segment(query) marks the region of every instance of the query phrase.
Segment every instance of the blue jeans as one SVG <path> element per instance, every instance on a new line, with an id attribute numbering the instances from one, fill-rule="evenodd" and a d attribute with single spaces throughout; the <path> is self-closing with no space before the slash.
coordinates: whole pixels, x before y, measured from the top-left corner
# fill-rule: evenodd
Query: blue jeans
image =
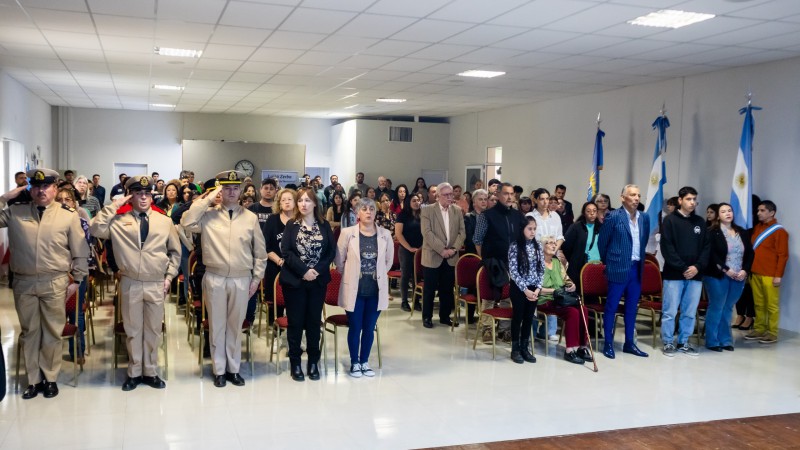
<path id="1" fill-rule="evenodd" d="M 190 276 L 189 259 L 190 250 L 181 242 L 181 258 L 179 270 L 179 273 L 183 274 L 184 278 L 181 289 L 181 293 L 179 293 L 179 299 L 178 304 L 182 305 L 186 303 L 188 296 L 189 281 Z"/>
<path id="2" fill-rule="evenodd" d="M 708 295 L 709 303 L 708 309 L 706 314 L 705 337 L 707 347 L 726 346 L 733 346 L 733 340 L 731 332 L 732 309 L 740 297 L 744 289 L 745 281 L 736 281 L 724 275 L 720 279 L 709 277 L 704 277 L 704 283 Z"/>
<path id="3" fill-rule="evenodd" d="M 663 280 L 663 302 L 662 307 L 663 311 L 661 335 L 663 344 L 672 344 L 674 340 L 675 324 L 675 316 L 680 308 L 678 344 L 686 344 L 694 329 L 696 312 L 702 289 L 702 282 L 693 280 Z"/>
<path id="4" fill-rule="evenodd" d="M 84 356 L 86 347 L 85 342 L 85 314 L 83 310 L 83 305 L 86 299 L 87 285 L 87 279 L 85 276 L 80 283 L 78 291 L 78 302 L 77 306 L 78 310 L 78 323 L 79 331 L 78 335 L 80 352 L 78 356 L 80 357 Z M 74 338 L 68 338 L 69 348 L 69 353 L 72 359 L 75 360 Z M 70 314 L 67 319 L 69 323 L 74 325 L 74 315 Z"/>
<path id="5" fill-rule="evenodd" d="M 351 364 L 356 364 L 367 363 L 368 361 L 374 338 L 374 331 L 380 312 L 378 309 L 378 295 L 372 296 L 357 296 L 353 312 L 346 311 L 349 327 L 347 340 L 350 354 Z"/>
<path id="6" fill-rule="evenodd" d="M 608 282 L 609 288 L 603 318 L 603 322 L 605 341 L 606 345 L 613 346 L 614 336 L 614 329 L 616 313 L 621 299 L 624 294 L 626 300 L 625 305 L 624 319 L 625 325 L 625 345 L 634 345 L 634 340 L 635 322 L 638 311 L 638 304 L 641 293 L 641 279 L 640 266 L 638 261 L 632 261 L 628 274 L 628 278 L 625 283 Z"/>

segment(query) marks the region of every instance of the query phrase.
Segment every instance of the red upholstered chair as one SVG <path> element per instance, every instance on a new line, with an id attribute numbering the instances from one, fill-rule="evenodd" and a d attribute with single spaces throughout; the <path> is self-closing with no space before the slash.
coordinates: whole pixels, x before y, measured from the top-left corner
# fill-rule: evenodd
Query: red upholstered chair
<path id="1" fill-rule="evenodd" d="M 265 289 L 269 287 L 267 286 L 266 275 L 261 281 L 259 286 L 260 298 L 258 306 L 258 318 L 257 335 L 260 339 L 261 335 L 261 328 L 264 317 L 268 320 L 270 308 L 274 306 L 274 302 L 267 299 L 265 295 Z M 267 326 L 268 329 L 268 323 Z"/>
<path id="2" fill-rule="evenodd" d="M 705 315 L 707 311 L 709 304 L 708 294 L 705 288 L 704 284 L 701 291 L 701 298 L 700 298 L 696 312 L 695 321 L 695 326 L 694 337 L 696 338 L 698 348 L 701 344 L 701 339 L 704 333 L 705 327 Z M 702 310 L 703 324 L 702 329 L 699 324 L 701 315 Z"/>
<path id="3" fill-rule="evenodd" d="M 399 252 L 400 244 L 395 239 L 394 244 L 394 250 L 392 267 L 390 269 L 387 273 L 388 278 L 390 283 L 394 280 L 399 284 L 402 274 L 401 269 L 400 271 Z M 390 295 L 390 301 L 392 298 Z"/>
<path id="4" fill-rule="evenodd" d="M 342 327 L 346 328 L 349 326 L 348 317 L 338 305 L 338 299 L 339 289 L 341 282 L 341 274 L 335 270 L 331 270 L 331 281 L 328 286 L 325 299 L 325 304 L 323 310 L 323 321 L 324 331 L 333 334 L 334 338 L 334 355 L 335 373 L 338 373 L 338 328 Z M 380 334 L 377 322 L 375 327 L 378 361 L 379 368 L 382 368 L 382 361 L 380 341 Z M 324 355 L 325 368 L 327 372 L 327 356 L 325 350 Z M 336 314 L 329 314 L 328 309 L 333 307 Z M 323 339 L 323 350 L 325 348 Z M 331 285 L 335 285 L 332 289 Z"/>
<path id="5" fill-rule="evenodd" d="M 649 315 L 651 319 L 651 324 L 653 336 L 653 346 L 655 349 L 657 336 L 657 318 L 662 312 L 662 280 L 660 271 L 657 264 L 648 259 L 645 261 L 641 293 L 641 298 L 639 304 L 639 314 Z"/>
<path id="6" fill-rule="evenodd" d="M 421 248 L 418 251 L 414 253 L 414 284 L 412 294 L 412 301 L 409 319 L 412 318 L 415 310 L 414 308 L 418 301 L 422 301 L 424 287 L 423 272 L 423 267 L 421 261 Z"/>
<path id="7" fill-rule="evenodd" d="M 475 305 L 477 302 L 477 295 L 469 292 L 476 292 L 476 287 L 477 273 L 481 265 L 481 257 L 472 253 L 466 253 L 458 259 L 455 269 L 455 297 L 456 301 L 455 316 L 451 330 L 452 332 L 455 324 L 459 323 L 460 309 L 462 303 L 466 311 L 465 314 L 468 314 L 468 305 Z M 465 328 L 465 336 L 468 340 L 468 319 Z"/>
<path id="8" fill-rule="evenodd" d="M 601 326 L 604 309 L 603 300 L 608 294 L 608 281 L 604 273 L 605 265 L 600 263 L 587 263 L 581 270 L 580 278 L 581 298 L 586 299 L 587 296 L 594 297 L 598 297 L 601 301 L 597 304 L 585 304 L 586 308 L 592 313 L 595 320 L 595 348 L 597 348 L 599 337 L 599 330 Z"/>
<path id="9" fill-rule="evenodd" d="M 496 307 L 487 309 L 483 309 L 483 300 L 494 301 L 493 290 L 488 272 L 484 268 L 480 268 L 477 273 L 476 278 L 477 292 L 476 307 L 479 313 L 478 330 L 480 330 L 480 325 L 485 321 L 491 321 L 492 341 L 492 350 L 493 360 L 496 356 L 496 325 L 501 321 L 510 321 L 512 317 L 512 308 Z M 508 283 L 502 287 L 501 299 L 506 299 L 510 298 L 510 284 Z M 476 348 L 479 333 L 477 330 L 472 349 Z"/>
<path id="10" fill-rule="evenodd" d="M 272 326 L 272 333 L 267 336 L 267 344 L 270 354 L 269 360 L 271 363 L 275 354 L 276 368 L 276 372 L 280 374 L 280 349 L 281 335 L 288 329 L 288 320 L 285 315 L 278 317 L 276 316 Z M 273 298 L 276 312 L 279 307 L 285 307 L 285 300 L 278 276 L 275 279 L 273 283 L 273 290 L 274 294 Z M 275 343 L 277 339 L 277 344 Z"/>

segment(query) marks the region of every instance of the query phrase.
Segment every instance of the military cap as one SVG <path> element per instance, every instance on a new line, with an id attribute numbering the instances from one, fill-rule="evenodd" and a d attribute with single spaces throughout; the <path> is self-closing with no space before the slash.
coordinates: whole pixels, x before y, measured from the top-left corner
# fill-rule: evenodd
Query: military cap
<path id="1" fill-rule="evenodd" d="M 203 184 L 203 192 L 207 191 L 217 186 L 217 178 L 213 178 L 208 180 Z"/>
<path id="2" fill-rule="evenodd" d="M 151 191 L 153 186 L 153 182 L 152 178 L 146 175 L 137 175 L 131 177 L 127 179 L 125 183 L 125 187 L 127 191 L 131 192 L 135 190 L 144 190 Z"/>
<path id="3" fill-rule="evenodd" d="M 227 170 L 216 174 L 215 178 L 219 185 L 240 185 L 245 177 L 244 173 L 240 171 L 234 170 Z"/>
<path id="4" fill-rule="evenodd" d="M 36 169 L 32 169 L 27 172 L 26 175 L 30 180 L 30 183 L 32 186 L 45 184 L 52 184 L 56 182 L 60 174 L 57 171 L 45 168 L 38 168 Z"/>

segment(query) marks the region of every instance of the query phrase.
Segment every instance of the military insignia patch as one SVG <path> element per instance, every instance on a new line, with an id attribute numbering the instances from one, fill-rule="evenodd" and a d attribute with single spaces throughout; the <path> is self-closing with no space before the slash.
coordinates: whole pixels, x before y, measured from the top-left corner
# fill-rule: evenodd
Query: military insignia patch
<path id="1" fill-rule="evenodd" d="M 236 171 L 230 171 L 228 175 L 228 180 L 231 181 L 237 181 L 238 179 Z"/>
<path id="2" fill-rule="evenodd" d="M 44 180 L 45 176 L 44 172 L 40 171 L 36 171 L 34 175 L 34 179 L 40 181 Z"/>
<path id="3" fill-rule="evenodd" d="M 144 176 L 140 178 L 140 182 L 141 186 L 145 187 L 149 186 L 150 183 L 147 177 L 145 176 Z"/>

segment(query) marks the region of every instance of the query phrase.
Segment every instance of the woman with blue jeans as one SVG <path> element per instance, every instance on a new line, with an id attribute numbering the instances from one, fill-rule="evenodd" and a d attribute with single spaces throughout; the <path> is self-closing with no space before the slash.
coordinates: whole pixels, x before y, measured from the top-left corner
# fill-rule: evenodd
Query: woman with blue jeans
<path id="1" fill-rule="evenodd" d="M 338 241 L 335 262 L 337 269 L 343 274 L 338 303 L 346 311 L 348 319 L 348 345 L 351 363 L 349 374 L 357 378 L 363 376 L 372 377 L 376 374 L 369 365 L 368 361 L 373 341 L 376 324 L 381 311 L 387 309 L 389 300 L 389 289 L 387 273 L 393 262 L 394 246 L 390 231 L 375 225 L 376 211 L 375 201 L 365 197 L 360 199 L 355 208 L 358 218 L 357 226 L 343 228 Z"/>
<path id="2" fill-rule="evenodd" d="M 720 203 L 717 217 L 709 230 L 711 246 L 709 264 L 705 272 L 704 282 L 709 301 L 706 317 L 705 339 L 707 348 L 713 351 L 734 350 L 731 331 L 732 309 L 742 294 L 748 273 L 751 267 L 754 254 L 748 233 L 733 222 L 732 206 L 727 203 Z"/>

